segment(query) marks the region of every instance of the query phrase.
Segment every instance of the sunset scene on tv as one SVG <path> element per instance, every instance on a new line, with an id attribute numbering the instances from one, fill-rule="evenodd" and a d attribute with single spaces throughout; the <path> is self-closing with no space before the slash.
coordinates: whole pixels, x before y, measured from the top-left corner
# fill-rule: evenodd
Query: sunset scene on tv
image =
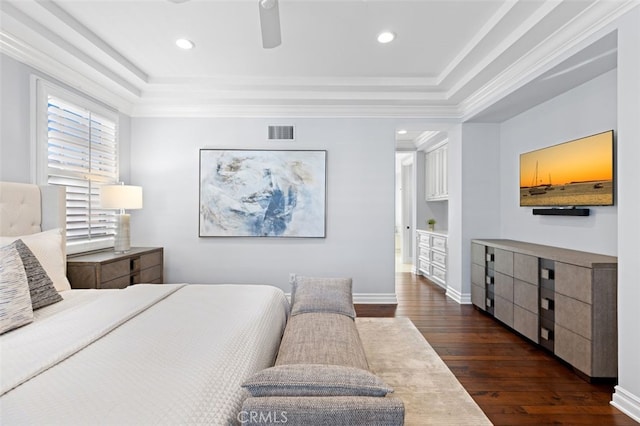
<path id="1" fill-rule="evenodd" d="M 523 154 L 520 157 L 520 206 L 566 206 L 613 205 L 613 131 L 609 131 Z"/>

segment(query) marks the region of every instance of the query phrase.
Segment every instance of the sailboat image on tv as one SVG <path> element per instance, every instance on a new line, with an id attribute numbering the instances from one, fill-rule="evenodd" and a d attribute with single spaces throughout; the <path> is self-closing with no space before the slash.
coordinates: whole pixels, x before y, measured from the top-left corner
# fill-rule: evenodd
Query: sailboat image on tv
<path id="1" fill-rule="evenodd" d="M 529 152 L 520 155 L 520 206 L 594 206 L 613 205 L 614 181 L 613 130 Z M 548 181 L 539 177 L 548 175 Z"/>
<path id="2" fill-rule="evenodd" d="M 528 191 L 530 195 L 541 195 L 546 193 L 547 191 L 547 185 L 538 185 L 538 163 L 536 160 L 535 173 L 532 182 L 531 186 Z M 550 187 L 550 182 L 549 185 Z"/>

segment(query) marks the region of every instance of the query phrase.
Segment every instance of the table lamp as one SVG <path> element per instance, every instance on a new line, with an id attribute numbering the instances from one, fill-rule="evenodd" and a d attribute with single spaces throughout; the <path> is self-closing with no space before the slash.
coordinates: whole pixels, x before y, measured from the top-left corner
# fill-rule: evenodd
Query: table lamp
<path id="1" fill-rule="evenodd" d="M 124 253 L 130 250 L 130 215 L 125 213 L 125 209 L 141 209 L 143 205 L 142 192 L 142 187 L 122 184 L 116 185 L 102 185 L 100 195 L 100 204 L 102 208 L 109 209 L 120 209 L 116 217 L 116 231 L 114 245 L 114 251 L 120 253 Z"/>

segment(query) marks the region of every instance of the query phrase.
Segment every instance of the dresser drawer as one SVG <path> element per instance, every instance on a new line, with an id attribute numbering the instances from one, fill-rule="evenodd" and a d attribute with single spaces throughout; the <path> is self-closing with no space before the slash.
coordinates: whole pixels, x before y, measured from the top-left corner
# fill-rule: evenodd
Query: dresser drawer
<path id="1" fill-rule="evenodd" d="M 436 266 L 432 265 L 431 271 L 433 277 L 443 282 L 446 282 L 446 272 Z"/>
<path id="2" fill-rule="evenodd" d="M 130 259 L 123 259 L 123 260 L 107 263 L 101 266 L 101 282 L 111 281 L 116 278 L 124 276 L 129 276 L 131 266 Z"/>
<path id="3" fill-rule="evenodd" d="M 432 238 L 432 247 L 438 249 L 442 251 L 446 251 L 446 238 L 439 236 L 433 235 Z"/>
<path id="4" fill-rule="evenodd" d="M 472 283 L 471 286 L 471 300 L 474 305 L 483 310 L 487 309 L 486 308 L 485 302 L 486 300 L 486 292 L 485 288 Z"/>
<path id="5" fill-rule="evenodd" d="M 418 264 L 418 270 L 424 275 L 430 275 L 430 270 L 431 264 L 423 259 L 419 259 Z"/>
<path id="6" fill-rule="evenodd" d="M 432 251 L 431 254 L 431 258 L 432 262 L 443 266 L 443 268 L 446 264 L 446 255 L 443 253 Z"/>
<path id="7" fill-rule="evenodd" d="M 510 327 L 513 327 L 514 311 L 514 306 L 512 302 L 504 299 L 501 297 L 496 295 L 494 299 L 495 307 L 494 312 L 494 316 L 502 322 Z"/>
<path id="8" fill-rule="evenodd" d="M 587 339 L 592 339 L 592 324 L 591 305 L 582 302 L 557 293 L 555 295 L 555 323 Z"/>
<path id="9" fill-rule="evenodd" d="M 418 233 L 418 244 L 423 245 L 421 246 L 429 247 L 431 246 L 430 239 L 430 235 L 425 233 L 419 232 Z"/>
<path id="10" fill-rule="evenodd" d="M 474 284 L 483 288 L 485 287 L 485 267 L 476 264 L 472 264 L 471 267 L 471 280 L 472 284 Z"/>
<path id="11" fill-rule="evenodd" d="M 495 275 L 495 294 L 512 303 L 513 302 L 514 286 L 514 281 L 512 277 L 496 272 Z"/>
<path id="12" fill-rule="evenodd" d="M 591 347 L 591 342 L 587 339 L 560 326 L 556 322 L 555 333 L 554 354 L 566 361 L 579 370 L 589 376 L 592 376 Z"/>
<path id="13" fill-rule="evenodd" d="M 151 253 L 145 254 L 140 256 L 140 268 L 143 269 L 159 265 L 162 265 L 162 261 L 163 257 L 161 251 L 156 251 Z"/>
<path id="14" fill-rule="evenodd" d="M 485 266 L 485 260 L 486 246 L 475 243 L 471 243 L 471 259 L 473 264 Z"/>
<path id="15" fill-rule="evenodd" d="M 514 253 L 513 266 L 514 277 L 523 281 L 533 284 L 538 285 L 538 258 L 533 256 L 516 253 Z"/>
<path id="16" fill-rule="evenodd" d="M 419 258 L 422 258 L 428 260 L 430 256 L 430 251 L 428 247 L 425 247 L 421 245 L 418 249 L 419 253 Z"/>
<path id="17" fill-rule="evenodd" d="M 514 304 L 515 304 L 535 314 L 538 314 L 538 287 L 534 285 L 520 280 L 514 279 Z"/>
<path id="18" fill-rule="evenodd" d="M 592 303 L 592 294 L 591 275 L 592 269 L 573 265 L 560 262 L 556 262 L 555 267 L 555 291 L 559 293 L 586 303 Z"/>
<path id="19" fill-rule="evenodd" d="M 534 342 L 539 344 L 538 331 L 538 315 L 535 314 L 514 304 L 513 311 L 513 328 L 520 333 Z"/>
<path id="20" fill-rule="evenodd" d="M 119 277 L 108 281 L 104 281 L 99 284 L 99 289 L 122 289 L 128 287 L 131 283 L 131 279 L 128 274 L 125 276 Z"/>
<path id="21" fill-rule="evenodd" d="M 150 283 L 155 281 L 161 279 L 162 275 L 162 265 L 157 265 L 146 269 L 143 269 L 140 273 L 140 283 Z"/>
<path id="22" fill-rule="evenodd" d="M 495 271 L 502 273 L 506 275 L 513 276 L 514 260 L 514 252 L 499 249 L 495 249 Z"/>

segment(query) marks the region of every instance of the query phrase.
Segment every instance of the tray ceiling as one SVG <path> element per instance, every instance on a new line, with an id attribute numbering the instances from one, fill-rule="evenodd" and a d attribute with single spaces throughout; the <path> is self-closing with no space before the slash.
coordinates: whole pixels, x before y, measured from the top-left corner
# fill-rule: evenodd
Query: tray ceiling
<path id="1" fill-rule="evenodd" d="M 124 1 L 104 0 L 2 0 L 0 51 L 107 102 L 132 116 L 185 115 L 298 115 L 311 114 L 459 118 L 478 112 L 506 96 L 505 89 L 516 90 L 558 64 L 590 36 L 635 5 L 633 1 L 600 1 L 588 0 L 528 1 L 466 0 L 451 1 L 279 0 L 282 44 L 274 49 L 262 49 L 257 0 L 193 0 L 182 2 L 163 0 Z M 391 30 L 398 36 L 390 44 L 379 44 L 375 37 L 383 30 Z M 183 52 L 173 42 L 181 36 L 195 42 L 195 48 Z"/>

